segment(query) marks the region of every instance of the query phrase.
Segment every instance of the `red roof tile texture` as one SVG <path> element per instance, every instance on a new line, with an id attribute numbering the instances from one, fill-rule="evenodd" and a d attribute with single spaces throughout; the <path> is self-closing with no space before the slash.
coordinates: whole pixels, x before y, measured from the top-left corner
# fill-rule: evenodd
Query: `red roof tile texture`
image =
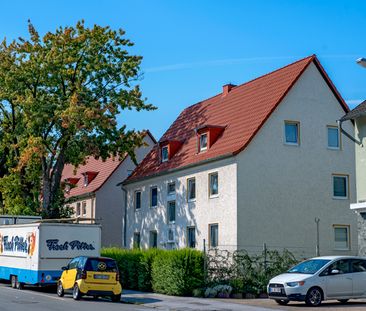
<path id="1" fill-rule="evenodd" d="M 94 157 L 88 157 L 85 165 L 80 165 L 76 171 L 76 174 L 74 174 L 75 167 L 69 164 L 65 165 L 62 175 L 62 181 L 68 178 L 80 178 L 74 188 L 73 186 L 69 192 L 70 193 L 65 193 L 65 198 L 73 197 L 95 192 L 102 186 L 118 167 L 123 161 L 118 159 L 118 157 L 114 159 L 109 157 L 105 162 L 101 159 L 96 160 Z M 84 178 L 83 173 L 87 172 L 96 172 L 97 174 L 93 180 L 86 186 L 84 186 Z"/>
<path id="2" fill-rule="evenodd" d="M 195 164 L 206 160 L 239 153 L 246 147 L 302 74 L 313 61 L 346 111 L 347 106 L 324 71 L 314 54 L 275 71 L 243 84 L 232 88 L 225 96 L 221 93 L 213 97 L 186 108 L 178 117 L 163 136 L 160 141 L 178 140 L 183 142 L 182 147 L 169 161 L 161 163 L 159 145 L 156 145 L 129 177 L 127 183 L 147 177 Z M 196 128 L 208 124 L 219 126 L 225 126 L 223 133 L 209 149 L 205 152 L 198 153 Z"/>

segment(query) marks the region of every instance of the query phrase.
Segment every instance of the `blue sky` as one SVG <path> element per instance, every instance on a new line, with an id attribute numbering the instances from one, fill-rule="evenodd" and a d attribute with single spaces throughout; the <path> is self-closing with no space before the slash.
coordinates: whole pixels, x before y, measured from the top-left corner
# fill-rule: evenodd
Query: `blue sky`
<path id="1" fill-rule="evenodd" d="M 87 25 L 99 24 L 124 29 L 127 37 L 136 43 L 131 52 L 144 56 L 142 67 L 144 78 L 141 82 L 142 90 L 149 102 L 157 106 L 159 110 L 152 112 L 125 112 L 119 118 L 120 125 L 126 123 L 129 128 L 142 129 L 149 128 L 158 140 L 183 108 L 221 92 L 222 85 L 229 83 L 240 84 L 308 55 L 316 54 L 340 92 L 351 107 L 366 98 L 366 69 L 356 65 L 355 58 L 366 57 L 366 1 L 326 1 L 297 1 L 291 0 L 263 1 L 170 0 L 80 1 L 34 1 L 5 1 L 1 3 L 0 20 L 0 37 L 11 39 L 27 35 L 27 21 L 29 17 L 40 32 L 52 31 L 58 26 L 74 25 L 79 19 L 84 19 Z"/>

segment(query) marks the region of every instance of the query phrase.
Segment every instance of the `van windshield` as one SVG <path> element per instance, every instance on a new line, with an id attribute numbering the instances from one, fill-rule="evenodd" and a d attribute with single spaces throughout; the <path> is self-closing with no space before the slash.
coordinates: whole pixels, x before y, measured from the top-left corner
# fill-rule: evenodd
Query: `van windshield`
<path id="1" fill-rule="evenodd" d="M 86 263 L 85 265 L 85 269 L 86 271 L 103 272 L 117 272 L 118 270 L 117 265 L 115 261 L 110 259 L 96 258 L 89 258 Z"/>
<path id="2" fill-rule="evenodd" d="M 328 263 L 330 262 L 330 260 L 322 259 L 311 259 L 313 260 L 308 260 L 300 263 L 289 270 L 288 269 L 288 273 L 295 273 L 310 274 L 314 274 L 318 271 Z"/>

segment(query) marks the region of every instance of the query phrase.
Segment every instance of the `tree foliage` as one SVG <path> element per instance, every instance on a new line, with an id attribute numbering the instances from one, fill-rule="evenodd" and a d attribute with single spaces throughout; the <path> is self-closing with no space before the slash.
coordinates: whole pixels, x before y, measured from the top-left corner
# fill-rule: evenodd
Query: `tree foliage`
<path id="1" fill-rule="evenodd" d="M 117 126 L 116 117 L 123 109 L 150 110 L 155 108 L 142 97 L 139 85 L 141 56 L 131 55 L 127 50 L 134 44 L 126 38 L 123 30 L 114 30 L 96 25 L 89 28 L 81 21 L 73 27 L 60 27 L 54 33 L 49 32 L 41 37 L 30 22 L 28 26 L 30 39 L 21 38 L 8 44 L 5 39 L 0 45 L 0 189 L 6 211 L 13 212 L 15 205 L 29 213 L 36 213 L 39 209 L 41 200 L 41 210 L 47 217 L 58 217 L 63 198 L 61 176 L 65 164 L 79 165 L 90 155 L 104 159 L 110 156 L 120 156 L 127 152 L 134 159 L 134 149 L 142 144 L 142 133 Z"/>

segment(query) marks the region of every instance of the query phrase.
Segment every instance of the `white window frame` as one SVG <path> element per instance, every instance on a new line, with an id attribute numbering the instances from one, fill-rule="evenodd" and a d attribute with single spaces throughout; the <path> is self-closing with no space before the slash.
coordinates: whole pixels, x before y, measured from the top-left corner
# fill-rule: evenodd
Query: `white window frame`
<path id="1" fill-rule="evenodd" d="M 300 144 L 300 122 L 298 121 L 285 120 L 284 123 L 284 143 L 285 145 L 294 146 L 299 146 Z M 297 127 L 297 141 L 296 143 L 292 142 L 288 142 L 286 138 L 286 125 L 296 125 Z"/>
<path id="2" fill-rule="evenodd" d="M 167 195 L 174 195 L 176 193 L 175 182 L 168 182 L 167 187 Z M 174 184 L 174 191 L 173 192 L 169 192 L 169 186 Z"/>
<path id="3" fill-rule="evenodd" d="M 192 178 L 187 178 L 187 201 L 190 202 L 194 202 L 196 199 L 197 191 L 196 178 L 194 177 L 190 177 Z M 194 198 L 190 198 L 190 181 L 191 181 L 194 180 L 195 186 Z"/>
<path id="4" fill-rule="evenodd" d="M 194 226 L 187 226 L 186 233 L 187 231 L 187 245 L 185 245 L 189 248 L 196 248 L 197 244 L 196 229 L 196 227 Z M 189 235 L 189 231 L 192 230 L 193 228 L 194 234 L 194 246 L 192 247 L 190 246 Z"/>
<path id="5" fill-rule="evenodd" d="M 331 150 L 340 150 L 341 148 L 341 138 L 340 131 L 338 127 L 339 126 L 327 125 L 327 148 Z M 329 146 L 329 129 L 336 129 L 338 134 L 338 147 Z"/>
<path id="6" fill-rule="evenodd" d="M 140 249 L 141 247 L 141 233 L 139 232 L 134 232 L 133 237 L 133 248 L 135 248 Z M 139 237 L 138 241 L 136 241 L 136 237 L 138 236 Z"/>
<path id="7" fill-rule="evenodd" d="M 168 146 L 163 146 L 161 149 L 161 161 L 163 162 L 167 162 L 169 159 L 169 151 Z M 166 148 L 166 156 L 168 157 L 164 158 L 163 156 L 164 154 L 163 150 L 165 150 Z"/>
<path id="8" fill-rule="evenodd" d="M 202 152 L 207 151 L 208 147 L 208 133 L 203 133 L 199 135 L 199 148 L 200 152 Z M 206 136 L 206 146 L 204 147 L 202 147 L 202 137 L 203 137 Z"/>
<path id="9" fill-rule="evenodd" d="M 86 216 L 87 214 L 87 205 L 86 201 L 83 201 L 81 205 L 81 210 L 82 216 Z"/>
<path id="10" fill-rule="evenodd" d="M 217 171 L 215 172 L 209 173 L 208 177 L 209 191 L 209 198 L 215 198 L 219 196 L 219 178 L 218 174 L 219 175 Z M 211 179 L 211 178 L 213 175 L 217 175 L 217 194 L 212 194 Z"/>
<path id="11" fill-rule="evenodd" d="M 337 250 L 341 251 L 341 250 L 345 251 L 349 251 L 351 249 L 350 244 L 351 239 L 350 238 L 350 225 L 340 225 L 336 224 L 338 225 L 333 225 L 334 244 L 334 249 Z M 336 244 L 336 239 L 335 241 L 336 235 L 336 229 L 346 229 L 347 231 L 347 245 L 345 248 L 341 247 L 337 247 Z"/>
<path id="12" fill-rule="evenodd" d="M 219 245 L 219 224 L 217 223 L 211 223 L 213 224 L 209 224 L 208 236 L 209 248 L 217 248 Z M 212 244 L 211 229 L 213 226 L 217 226 L 217 239 L 216 244 L 218 245 L 213 246 Z"/>
<path id="13" fill-rule="evenodd" d="M 349 176 L 346 174 L 332 174 L 332 195 L 333 199 L 345 200 L 349 199 Z M 334 181 L 335 177 L 340 178 L 345 178 L 346 180 L 346 196 L 335 196 L 334 193 Z"/>
<path id="14" fill-rule="evenodd" d="M 174 224 L 176 221 L 176 202 L 175 200 L 171 200 L 167 202 L 167 219 L 169 224 Z M 174 203 L 174 220 L 170 220 L 170 204 L 173 203 Z"/>
<path id="15" fill-rule="evenodd" d="M 142 202 L 142 194 L 141 190 L 136 190 L 134 193 L 134 207 L 135 211 L 137 211 L 141 210 Z M 140 193 L 140 206 L 138 209 L 137 206 L 137 193 Z"/>
<path id="16" fill-rule="evenodd" d="M 77 202 L 76 205 L 75 213 L 78 218 L 81 214 L 81 203 L 79 202 Z"/>
<path id="17" fill-rule="evenodd" d="M 149 248 L 157 248 L 158 246 L 158 234 L 157 230 L 150 230 L 149 233 Z M 154 233 L 156 236 L 156 246 L 152 246 L 152 237 Z"/>
<path id="18" fill-rule="evenodd" d="M 158 187 L 156 186 L 151 186 L 150 189 L 150 207 L 152 208 L 156 208 L 158 205 Z M 152 191 L 155 187 L 156 189 L 156 205 L 152 205 Z"/>

